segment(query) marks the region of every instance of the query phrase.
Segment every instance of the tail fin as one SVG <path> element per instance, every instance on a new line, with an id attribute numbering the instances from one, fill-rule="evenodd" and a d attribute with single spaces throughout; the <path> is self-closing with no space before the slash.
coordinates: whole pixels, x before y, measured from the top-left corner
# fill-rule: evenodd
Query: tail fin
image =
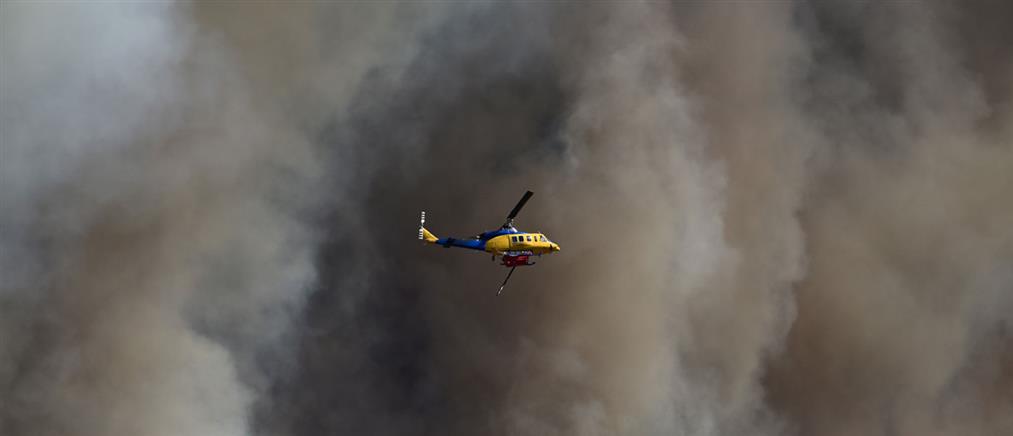
<path id="1" fill-rule="evenodd" d="M 423 240 L 428 243 L 434 243 L 439 239 L 425 228 L 424 229 L 425 217 L 425 213 L 423 210 L 421 213 L 419 232 L 418 237 L 419 240 Z"/>

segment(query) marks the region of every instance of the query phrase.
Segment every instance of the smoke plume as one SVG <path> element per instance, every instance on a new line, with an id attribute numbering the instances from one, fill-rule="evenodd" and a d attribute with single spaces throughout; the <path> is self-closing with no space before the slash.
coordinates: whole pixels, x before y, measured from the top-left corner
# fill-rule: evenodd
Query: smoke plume
<path id="1" fill-rule="evenodd" d="M 1001 435 L 1013 433 L 1013 33 L 1006 1 L 967 2 L 827 2 L 359 3 L 355 2 L 1 3 L 0 24 L 0 434 L 9 435 L 534 435 Z M 544 232 L 564 249 L 516 272 L 502 297 L 494 289 L 507 271 L 480 253 L 434 248 L 414 240 L 418 211 L 427 210 L 427 227 L 438 235 L 464 237 L 497 227 L 526 188 L 536 193 L 516 221 L 520 229 Z"/>

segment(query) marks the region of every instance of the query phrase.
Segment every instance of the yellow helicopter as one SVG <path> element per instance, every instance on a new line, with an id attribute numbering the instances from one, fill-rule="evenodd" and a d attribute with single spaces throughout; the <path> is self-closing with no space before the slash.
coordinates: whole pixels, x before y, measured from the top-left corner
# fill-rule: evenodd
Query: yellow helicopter
<path id="1" fill-rule="evenodd" d="M 492 254 L 493 261 L 499 255 L 502 260 L 501 265 L 511 268 L 499 289 L 497 295 L 501 294 L 516 267 L 535 265 L 530 260 L 530 256 L 538 256 L 560 251 L 560 246 L 547 238 L 544 234 L 520 231 L 514 227 L 513 220 L 533 194 L 530 190 L 526 192 L 508 215 L 506 221 L 499 229 L 485 232 L 470 238 L 455 238 L 451 237 L 439 238 L 424 227 L 425 221 L 425 210 L 421 214 L 418 239 L 428 243 L 442 246 L 446 248 L 455 247 L 484 251 Z"/>

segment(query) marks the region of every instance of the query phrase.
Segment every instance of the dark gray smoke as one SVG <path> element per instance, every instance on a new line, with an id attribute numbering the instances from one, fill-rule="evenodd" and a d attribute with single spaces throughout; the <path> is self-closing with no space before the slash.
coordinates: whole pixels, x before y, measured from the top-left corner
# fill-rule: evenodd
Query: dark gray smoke
<path id="1" fill-rule="evenodd" d="M 464 3 L 1 3 L 0 19 L 0 435 L 319 435 L 323 434 L 696 435 L 1003 435 L 1013 433 L 1013 42 L 1006 1 L 963 2 Z M 521 229 L 546 232 L 564 250 L 517 272 L 503 297 L 493 295 L 506 270 L 479 254 L 424 246 L 414 239 L 420 209 L 436 235 L 466 236 L 496 227 L 525 188 L 537 192 L 516 222 Z"/>

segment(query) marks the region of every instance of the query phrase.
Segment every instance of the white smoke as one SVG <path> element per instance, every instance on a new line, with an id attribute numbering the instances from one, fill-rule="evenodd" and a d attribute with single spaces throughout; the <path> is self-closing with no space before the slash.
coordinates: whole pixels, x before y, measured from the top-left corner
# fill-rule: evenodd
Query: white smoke
<path id="1" fill-rule="evenodd" d="M 225 19 L 194 4 L 135 4 L 3 3 L 2 202 L 4 206 L 1 263 L 4 272 L 0 358 L 0 384 L 3 394 L 2 428 L 5 434 L 155 435 L 160 434 L 242 435 L 251 433 L 251 405 L 285 364 L 263 361 L 263 356 L 291 355 L 291 327 L 315 278 L 313 232 L 302 213 L 325 194 L 315 185 L 322 170 L 305 128 L 317 120 L 286 112 L 281 102 L 298 91 L 270 86 L 273 80 L 299 78 L 296 70 L 284 70 L 292 77 L 276 77 L 260 62 L 312 43 L 317 35 L 296 36 L 281 48 L 242 47 L 243 34 L 210 27 Z M 357 78 L 388 55 L 375 55 L 385 39 L 355 58 L 355 45 L 341 64 L 323 72 L 338 85 L 319 97 L 317 109 L 339 112 Z M 276 9 L 279 17 L 312 18 L 313 5 Z M 393 15 L 378 7 L 364 29 Z M 322 89 L 321 83 L 310 83 L 308 90 Z"/>

